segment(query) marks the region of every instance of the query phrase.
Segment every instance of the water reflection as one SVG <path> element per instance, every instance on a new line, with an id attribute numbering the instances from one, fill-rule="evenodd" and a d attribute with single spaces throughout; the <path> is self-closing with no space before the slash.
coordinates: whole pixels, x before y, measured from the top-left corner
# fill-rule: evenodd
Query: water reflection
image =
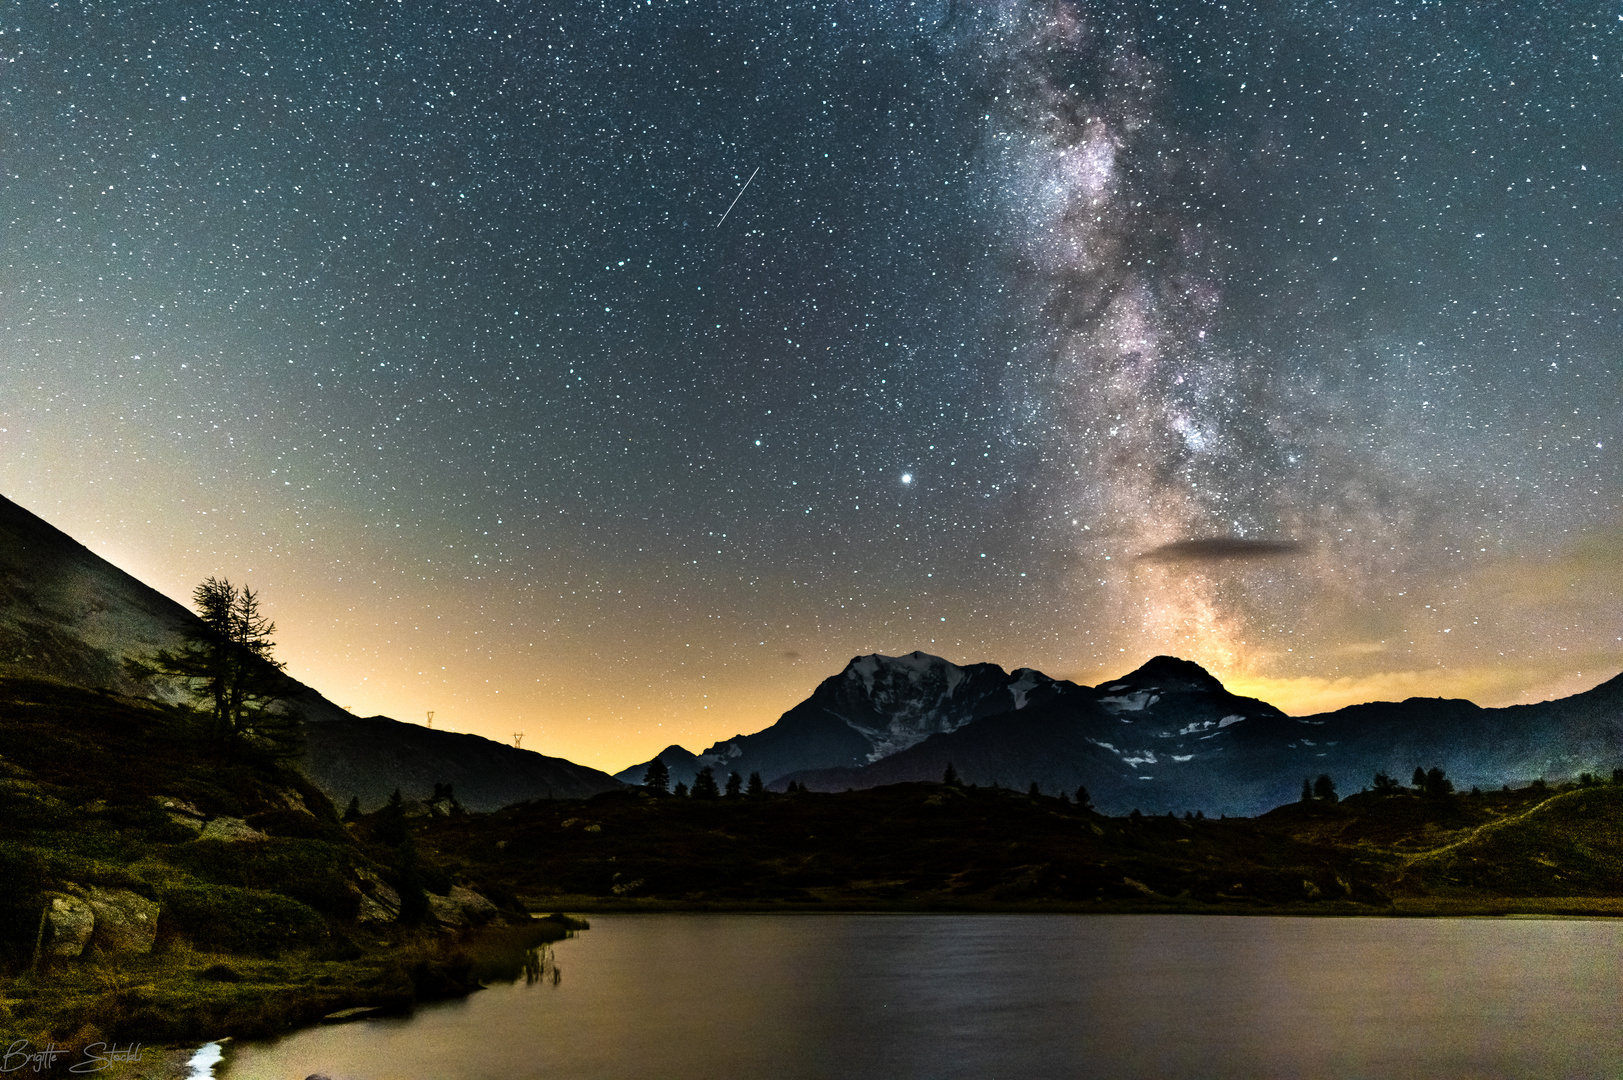
<path id="1" fill-rule="evenodd" d="M 553 951 L 548 945 L 542 945 L 526 951 L 523 960 L 523 968 L 526 985 L 530 986 L 550 980 L 552 986 L 557 987 L 561 980 L 561 972 L 555 962 Z"/>
<path id="2" fill-rule="evenodd" d="M 224 1073 L 235 1080 L 326 1074 L 338 1080 L 559 1077 L 1010 1077 L 1622 1076 L 1623 925 L 1602 921 L 1313 919 L 1041 916 L 690 916 L 599 917 L 591 931 L 557 946 L 572 966 L 569 986 L 559 986 L 547 952 L 525 957 L 522 981 L 396 1019 L 304 1032 L 274 1044 L 239 1047 Z"/>

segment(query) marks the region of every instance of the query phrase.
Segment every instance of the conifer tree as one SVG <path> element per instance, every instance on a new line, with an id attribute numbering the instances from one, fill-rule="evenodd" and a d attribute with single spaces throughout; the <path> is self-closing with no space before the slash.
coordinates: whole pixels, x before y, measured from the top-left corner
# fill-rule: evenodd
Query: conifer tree
<path id="1" fill-rule="evenodd" d="M 958 774 L 953 764 L 948 762 L 944 771 L 942 783 L 949 786 L 956 786 L 960 783 Z"/>
<path id="2" fill-rule="evenodd" d="M 739 773 L 732 771 L 727 778 L 725 790 L 726 797 L 731 798 L 737 798 L 740 794 L 743 782 L 743 780 Z"/>
<path id="3" fill-rule="evenodd" d="M 659 794 L 667 793 L 670 781 L 670 775 L 668 767 L 664 764 L 660 757 L 656 756 L 648 765 L 642 781 L 644 787 Z"/>
<path id="4" fill-rule="evenodd" d="M 161 649 L 145 657 L 125 659 L 124 668 L 133 677 L 143 680 L 161 678 L 183 683 L 191 697 L 207 710 L 211 733 L 220 738 L 245 738 L 279 756 L 294 756 L 301 750 L 298 717 L 277 706 L 296 686 L 283 672 L 285 664 L 273 658 L 275 624 L 261 613 L 259 595 L 247 587 L 238 588 L 226 579 L 210 577 L 194 590 L 193 599 L 201 623 L 189 629 L 179 649 Z"/>
<path id="5" fill-rule="evenodd" d="M 712 768 L 708 766 L 699 770 L 692 787 L 691 797 L 695 799 L 714 799 L 719 797 L 719 791 Z"/>
<path id="6" fill-rule="evenodd" d="M 746 792 L 750 797 L 758 797 L 764 794 L 764 785 L 758 771 L 752 771 L 749 777 Z"/>

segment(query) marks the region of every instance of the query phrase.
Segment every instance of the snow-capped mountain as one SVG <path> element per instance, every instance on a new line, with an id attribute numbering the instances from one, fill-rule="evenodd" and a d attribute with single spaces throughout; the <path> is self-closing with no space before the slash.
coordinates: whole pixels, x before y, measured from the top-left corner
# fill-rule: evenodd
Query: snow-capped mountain
<path id="1" fill-rule="evenodd" d="M 1311 716 L 1291 717 L 1262 701 L 1231 695 L 1213 676 L 1189 661 L 1159 656 L 1129 675 L 1094 688 L 1074 688 L 1024 712 L 990 716 L 859 768 L 810 771 L 779 777 L 778 789 L 792 780 L 813 790 L 841 790 L 941 778 L 949 762 L 965 782 L 1025 789 L 1033 781 L 1046 793 L 1072 792 L 1085 785 L 1097 807 L 1107 813 L 1201 811 L 1208 814 L 1253 815 L 1298 797 L 1304 780 L 1327 774 L 1343 794 L 1370 786 L 1377 772 L 1407 784 L 1415 768 L 1441 767 L 1460 789 L 1573 778 L 1585 772 L 1605 777 L 1623 765 L 1623 675 L 1580 695 L 1534 705 L 1484 710 L 1468 701 L 1412 698 L 1400 703 L 1376 702 Z"/>
<path id="2" fill-rule="evenodd" d="M 716 743 L 697 756 L 675 746 L 659 755 L 671 773 L 672 782 L 691 783 L 698 769 L 711 766 L 720 783 L 733 770 L 745 777 L 757 771 L 767 783 L 786 773 L 811 769 L 858 768 L 906 749 L 934 735 L 951 732 L 985 716 L 1018 711 L 1053 698 L 1069 687 L 1029 668 L 1010 673 L 991 663 L 963 667 L 918 651 L 897 658 L 875 654 L 854 657 L 840 674 L 823 681 L 807 700 L 792 708 L 768 729 Z M 640 762 L 615 775 L 627 783 L 640 783 L 650 762 Z"/>
<path id="3" fill-rule="evenodd" d="M 989 663 L 963 667 L 917 652 L 903 657 L 860 656 L 766 730 L 715 744 L 698 756 L 673 746 L 663 757 L 674 779 L 691 783 L 694 771 L 709 765 L 722 781 L 728 772 L 759 772 L 768 786 L 781 791 L 791 781 L 813 790 L 840 791 L 900 782 L 940 780 L 949 762 L 964 782 L 1024 789 L 1034 782 L 1048 794 L 1087 788 L 1096 806 L 1107 812 L 1255 814 L 1299 797 L 1302 781 L 1328 773 L 1344 794 L 1369 785 L 1378 771 L 1406 784 L 1415 768 L 1441 767 L 1462 788 L 1575 777 L 1585 771 L 1605 777 L 1623 765 L 1623 675 L 1582 695 L 1536 705 L 1486 710 L 1466 701 L 1423 699 L 1362 705 L 1315 716 L 1291 717 L 1265 702 L 1232 694 L 1199 664 L 1161 655 L 1121 678 L 1086 688 L 1023 668 L 1011 674 Z M 640 783 L 645 762 L 617 775 L 628 783 Z"/>

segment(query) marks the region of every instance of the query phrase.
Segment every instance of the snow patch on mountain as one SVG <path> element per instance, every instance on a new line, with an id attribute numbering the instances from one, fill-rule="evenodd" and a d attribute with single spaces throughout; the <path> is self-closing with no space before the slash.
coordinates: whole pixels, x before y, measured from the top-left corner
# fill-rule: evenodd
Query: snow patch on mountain
<path id="1" fill-rule="evenodd" d="M 1142 711 L 1159 699 L 1158 688 L 1150 688 L 1125 695 L 1100 697 L 1099 704 L 1109 712 Z"/>
<path id="2" fill-rule="evenodd" d="M 954 731 L 974 718 L 973 703 L 961 692 L 969 689 L 966 670 L 941 658 L 917 651 L 896 658 L 875 654 L 855 658 L 844 672 L 847 693 L 885 723 L 878 727 L 865 717 L 848 716 L 834 709 L 828 710 L 873 743 L 866 760 L 873 762 L 914 745 L 935 734 Z M 1034 672 L 1017 680 L 1015 685 L 1026 684 L 1014 700 L 1020 703 L 1040 683 Z"/>

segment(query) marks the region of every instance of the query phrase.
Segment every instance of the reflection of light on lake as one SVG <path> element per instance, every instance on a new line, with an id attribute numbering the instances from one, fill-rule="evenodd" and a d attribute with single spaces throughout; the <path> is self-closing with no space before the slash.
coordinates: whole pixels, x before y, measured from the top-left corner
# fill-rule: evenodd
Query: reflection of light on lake
<path id="1" fill-rule="evenodd" d="M 422 1007 L 414 1015 L 304 1031 L 273 1044 L 242 1044 L 230 1053 L 223 1076 L 240 1080 L 323 1074 L 339 1080 L 640 1077 L 1154 1076 L 1158 1077 L 1623 1075 L 1623 1046 L 1615 1034 L 1623 993 L 1623 925 L 1609 921 L 1017 915 L 593 916 L 593 929 L 555 947 L 569 959 L 571 977 L 555 985 L 542 954 L 525 963 L 526 978 L 458 1001 Z"/>

